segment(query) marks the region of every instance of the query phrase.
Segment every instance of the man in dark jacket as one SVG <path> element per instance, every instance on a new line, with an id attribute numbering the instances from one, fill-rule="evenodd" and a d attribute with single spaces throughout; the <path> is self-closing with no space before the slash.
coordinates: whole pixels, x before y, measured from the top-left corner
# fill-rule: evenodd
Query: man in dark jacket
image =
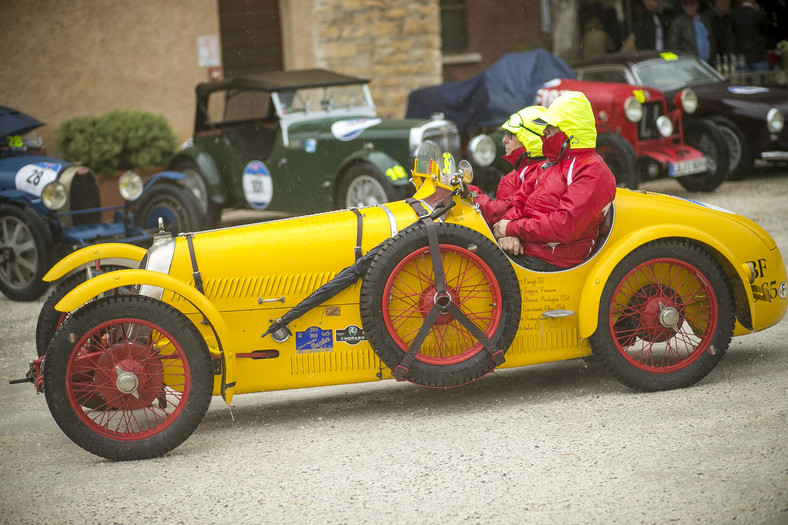
<path id="1" fill-rule="evenodd" d="M 665 39 L 667 31 L 667 24 L 660 10 L 660 0 L 643 0 L 643 6 L 634 18 L 632 31 L 635 39 L 635 48 L 639 50 L 654 50 L 661 51 L 665 50 Z"/>
<path id="2" fill-rule="evenodd" d="M 698 0 L 681 0 L 682 11 L 675 15 L 671 21 L 667 41 L 667 49 L 673 51 L 679 51 L 691 53 L 714 66 L 716 62 L 716 47 L 709 12 L 698 13 L 699 5 Z"/>
<path id="3" fill-rule="evenodd" d="M 753 0 L 743 0 L 739 9 L 735 11 L 733 19 L 733 26 L 739 54 L 743 55 L 744 64 L 739 63 L 739 68 L 746 71 L 765 71 L 769 68 L 767 53 L 772 35 L 772 30 L 765 14 Z"/>

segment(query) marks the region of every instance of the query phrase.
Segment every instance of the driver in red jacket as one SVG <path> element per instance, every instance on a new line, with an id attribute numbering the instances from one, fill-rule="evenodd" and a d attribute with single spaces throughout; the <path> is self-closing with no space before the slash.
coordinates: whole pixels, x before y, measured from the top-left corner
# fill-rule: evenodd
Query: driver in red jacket
<path id="1" fill-rule="evenodd" d="M 596 130 L 593 112 L 590 103 L 583 93 L 570 91 L 559 96 L 542 116 L 533 119 L 531 123 L 543 128 L 542 153 L 547 159 L 538 173 L 528 179 L 512 199 L 503 219 L 495 224 L 493 231 L 502 249 L 513 255 L 517 263 L 538 271 L 554 271 L 574 266 L 586 260 L 593 248 L 606 211 L 615 197 L 616 187 L 615 178 L 601 157 L 595 152 Z M 526 129 L 533 130 L 529 124 Z"/>
<path id="2" fill-rule="evenodd" d="M 539 165 L 543 162 L 541 138 L 539 134 L 529 131 L 523 126 L 523 122 L 529 122 L 541 116 L 547 109 L 542 106 L 530 106 L 521 110 L 514 114 L 501 126 L 507 133 L 502 139 L 505 149 L 505 154 L 502 158 L 514 166 L 513 170 L 501 178 L 498 184 L 494 201 L 475 186 L 470 187 L 471 191 L 476 191 L 477 195 L 474 199 L 487 223 L 492 225 L 501 220 L 513 197 L 530 175 L 539 169 Z"/>

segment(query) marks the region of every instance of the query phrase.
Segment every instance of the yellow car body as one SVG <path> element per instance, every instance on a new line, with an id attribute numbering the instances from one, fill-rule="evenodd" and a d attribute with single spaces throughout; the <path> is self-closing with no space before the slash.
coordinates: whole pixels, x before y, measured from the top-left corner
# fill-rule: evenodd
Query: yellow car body
<path id="1" fill-rule="evenodd" d="M 286 324 L 289 336 L 275 338 L 267 329 L 356 260 L 358 238 L 363 255 L 421 220 L 411 203 L 400 201 L 356 210 L 345 210 L 178 236 L 172 245 L 167 269 L 123 269 L 99 275 L 65 293 L 55 306 L 57 312 L 73 312 L 72 319 L 103 293 L 132 288 L 174 308 L 199 332 L 213 364 L 212 395 L 222 395 L 229 405 L 236 394 L 392 379 L 395 362 L 384 363 L 369 336 L 369 319 L 391 314 L 378 325 L 399 341 L 403 357 L 414 334 L 399 327 L 411 322 L 415 331 L 440 294 L 427 293 L 407 265 L 431 267 L 427 248 L 423 257 L 390 262 L 420 301 L 399 326 L 393 304 L 410 298 L 396 296 L 393 277 L 362 289 L 371 272 Z M 690 364 L 642 362 L 630 354 L 620 363 L 600 351 L 607 370 L 634 363 L 636 370 L 622 382 L 637 389 L 648 390 L 686 386 L 707 375 L 716 360 L 697 376 L 674 383 L 661 383 L 667 376 L 684 374 L 707 354 L 723 354 L 731 333 L 711 341 L 705 336 L 711 327 L 725 325 L 726 302 L 730 299 L 732 336 L 765 329 L 781 321 L 788 307 L 785 263 L 772 237 L 754 222 L 729 211 L 666 195 L 620 189 L 608 214 L 609 227 L 592 256 L 580 266 L 557 272 L 536 272 L 508 261 L 514 278 L 492 285 L 468 269 L 475 260 L 478 241 L 450 252 L 466 265 L 462 279 L 479 279 L 477 289 L 501 289 L 469 300 L 467 314 L 490 310 L 490 324 L 504 322 L 499 303 L 518 293 L 520 308 L 511 319 L 517 320 L 500 369 L 592 355 L 593 340 L 601 341 L 600 319 L 621 348 L 635 341 L 626 339 L 621 302 L 637 305 L 640 323 L 652 322 L 653 340 L 661 344 L 674 335 L 685 321 L 703 348 L 691 350 Z M 97 448 L 81 437 L 92 423 L 81 413 L 73 420 L 66 407 L 78 412 L 82 397 L 64 394 L 56 401 L 49 384 L 85 356 L 69 349 L 83 334 L 66 323 L 50 344 L 44 363 L 44 389 L 56 420 L 73 441 L 94 453 L 115 459 L 148 457 L 166 452 L 186 438 L 131 452 L 116 445 L 114 433 L 105 435 L 107 443 Z M 415 197 L 428 211 L 445 195 L 455 204 L 436 221 L 443 232 L 453 224 L 472 230 L 496 247 L 491 231 L 458 180 L 448 181 L 434 165 L 429 173 L 414 171 Z M 438 371 L 446 356 L 429 354 L 428 345 L 484 353 L 486 343 L 430 340 L 469 338 L 465 330 L 450 333 L 451 317 L 443 310 L 415 359 Z M 75 252 L 56 265 L 45 278 L 54 281 L 89 262 L 117 258 L 146 263 L 141 252 L 122 245 L 98 245 Z M 652 275 L 662 271 L 671 288 L 626 267 L 633 254 L 655 244 L 702 253 L 715 262 L 692 265 L 666 255 L 642 263 Z M 451 379 L 415 382 L 437 386 L 456 386 L 485 374 L 474 372 L 474 377 Z M 695 268 L 718 266 L 721 276 L 710 284 Z M 112 379 L 124 393 L 121 383 L 134 378 L 120 366 Z M 634 299 L 633 283 L 655 296 L 650 299 Z M 478 323 L 492 340 L 498 336 L 480 313 Z M 47 365 L 53 352 L 65 354 L 47 375 Z M 162 433 L 144 430 L 139 443 L 158 439 Z M 463 358 L 449 355 L 446 368 L 461 368 Z M 444 258 L 447 284 L 453 279 L 454 263 Z M 370 308 L 368 295 L 383 287 L 382 298 Z M 681 297 L 673 308 L 666 306 L 670 291 Z M 655 383 L 640 384 L 639 374 L 656 377 Z M 164 384 L 175 365 L 163 363 Z M 645 318 L 652 310 L 661 320 L 659 325 Z M 386 244 L 371 264 L 380 266 Z M 187 389 L 172 385 L 173 390 L 181 393 Z M 462 292 L 449 291 L 453 300 Z"/>

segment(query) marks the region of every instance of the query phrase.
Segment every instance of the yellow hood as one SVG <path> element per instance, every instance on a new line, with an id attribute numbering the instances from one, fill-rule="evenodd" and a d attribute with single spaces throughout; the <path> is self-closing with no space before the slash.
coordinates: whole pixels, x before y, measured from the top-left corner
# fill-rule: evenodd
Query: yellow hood
<path id="1" fill-rule="evenodd" d="M 560 95 L 543 114 L 535 119 L 534 123 L 538 125 L 551 125 L 557 127 L 568 136 L 573 138 L 571 145 L 572 149 L 587 148 L 595 148 L 597 135 L 593 111 L 587 98 L 582 92 L 574 91 L 569 91 Z"/>
<path id="2" fill-rule="evenodd" d="M 542 147 L 541 136 L 545 125 L 537 125 L 533 121 L 541 116 L 545 113 L 546 108 L 542 106 L 529 106 L 518 111 L 510 116 L 508 120 L 502 125 L 503 129 L 510 131 L 516 135 L 518 139 L 524 146 L 529 157 L 533 158 L 542 156 Z"/>

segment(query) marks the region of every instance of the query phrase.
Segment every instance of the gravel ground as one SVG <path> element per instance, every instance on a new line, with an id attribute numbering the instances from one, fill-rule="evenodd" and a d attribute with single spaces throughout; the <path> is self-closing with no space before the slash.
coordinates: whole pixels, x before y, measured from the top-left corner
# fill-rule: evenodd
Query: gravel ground
<path id="1" fill-rule="evenodd" d="M 541 524 L 788 523 L 788 329 L 786 320 L 770 330 L 734 339 L 722 363 L 700 384 L 684 390 L 647 394 L 634 393 L 607 376 L 600 367 L 578 360 L 500 371 L 466 387 L 444 391 L 391 382 L 236 396 L 231 410 L 217 397 L 196 433 L 167 456 L 152 460 L 116 463 L 95 457 L 72 444 L 51 419 L 43 395 L 36 396 L 30 386 L 0 383 L 0 523 L 110 524 L 249 523 L 338 524 L 387 523 L 536 523 Z M 753 181 L 729 181 L 712 194 L 689 194 L 673 181 L 656 181 L 644 188 L 694 198 L 749 216 L 765 227 L 788 257 L 788 169 L 760 171 Z M 20 378 L 34 353 L 34 325 L 42 302 L 16 303 L 0 297 L 3 321 L 0 325 L 0 378 Z M 225 220 L 239 222 L 240 212 L 230 212 Z"/>

